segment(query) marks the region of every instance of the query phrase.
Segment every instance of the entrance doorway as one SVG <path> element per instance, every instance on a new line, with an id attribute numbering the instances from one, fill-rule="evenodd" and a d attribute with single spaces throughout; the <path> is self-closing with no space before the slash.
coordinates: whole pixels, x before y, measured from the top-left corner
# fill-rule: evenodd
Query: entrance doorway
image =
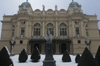
<path id="1" fill-rule="evenodd" d="M 33 52 L 34 48 L 36 48 L 37 47 L 41 53 L 40 46 L 40 44 L 36 43 L 34 44 L 32 44 L 31 47 L 31 54 Z"/>
<path id="2" fill-rule="evenodd" d="M 60 49 L 60 53 L 63 54 L 66 49 L 70 54 L 70 44 L 62 43 L 61 42 Z"/>
<path id="3" fill-rule="evenodd" d="M 64 52 L 67 48 L 66 49 L 66 45 L 67 44 L 63 43 L 61 45 L 61 54 L 65 53 Z"/>

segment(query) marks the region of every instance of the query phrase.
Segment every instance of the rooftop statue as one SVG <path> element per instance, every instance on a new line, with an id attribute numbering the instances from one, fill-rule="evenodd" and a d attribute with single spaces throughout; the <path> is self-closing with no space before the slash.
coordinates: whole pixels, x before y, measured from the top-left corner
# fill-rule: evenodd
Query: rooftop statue
<path id="1" fill-rule="evenodd" d="M 42 4 L 43 10 L 45 10 L 45 6 L 43 5 Z"/>

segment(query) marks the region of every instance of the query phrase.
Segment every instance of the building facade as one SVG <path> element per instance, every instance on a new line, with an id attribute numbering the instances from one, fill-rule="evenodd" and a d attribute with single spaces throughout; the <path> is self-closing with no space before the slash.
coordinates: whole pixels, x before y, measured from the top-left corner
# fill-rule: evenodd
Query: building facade
<path id="1" fill-rule="evenodd" d="M 10 51 L 11 49 L 11 47 L 10 42 L 13 36 L 15 38 L 15 42 L 16 42 L 14 46 L 13 50 L 15 54 L 19 54 L 22 50 L 22 49 L 26 48 L 29 55 L 32 51 L 33 51 L 35 47 L 39 47 L 37 48 L 41 51 L 39 52 L 43 54 L 45 53 L 45 46 L 46 42 L 44 38 L 48 30 L 50 31 L 50 32 L 53 36 L 53 41 L 52 39 L 53 45 L 53 50 L 54 54 L 62 54 L 66 49 L 69 53 L 74 54 L 82 53 L 85 47 L 86 47 L 85 41 L 88 36 L 91 41 L 90 47 L 90 51 L 95 54 L 99 45 L 100 45 L 100 40 L 98 24 L 97 15 L 90 15 L 84 14 L 81 8 L 81 4 L 80 6 L 77 2 L 72 1 L 69 5 L 68 9 L 67 10 L 63 9 L 59 10 L 57 9 L 57 5 L 55 6 L 55 10 L 50 9 L 46 10 L 45 11 L 45 7 L 43 4 L 43 10 L 41 10 L 37 9 L 33 11 L 31 5 L 27 0 L 26 2 L 24 2 L 19 6 L 19 10 L 17 14 L 11 15 L 5 15 L 3 16 L 2 25 L 2 30 L 0 44 L 0 49 L 5 46 L 7 46 Z"/>

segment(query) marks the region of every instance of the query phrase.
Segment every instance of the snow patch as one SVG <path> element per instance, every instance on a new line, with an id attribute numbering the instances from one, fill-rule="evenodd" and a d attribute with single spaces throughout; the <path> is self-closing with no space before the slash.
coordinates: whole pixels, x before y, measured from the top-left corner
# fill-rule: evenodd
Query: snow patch
<path id="1" fill-rule="evenodd" d="M 16 56 L 11 56 L 12 60 L 13 60 L 14 66 L 43 66 L 43 61 L 45 57 L 45 55 L 41 55 L 41 57 L 40 61 L 36 63 L 33 62 L 32 63 L 30 58 L 31 56 L 32 55 L 28 55 L 28 60 L 24 63 L 19 63 L 18 60 L 19 55 L 14 55 Z M 75 59 L 76 55 L 70 55 L 71 59 L 71 62 L 62 62 L 62 55 L 53 55 L 54 59 L 56 62 L 56 66 L 77 66 L 77 63 L 75 63 Z"/>

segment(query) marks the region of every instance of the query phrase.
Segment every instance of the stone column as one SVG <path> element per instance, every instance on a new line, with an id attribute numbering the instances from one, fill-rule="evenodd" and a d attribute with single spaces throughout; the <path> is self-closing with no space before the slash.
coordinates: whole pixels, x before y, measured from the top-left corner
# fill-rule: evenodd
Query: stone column
<path id="1" fill-rule="evenodd" d="M 28 22 L 26 22 L 26 26 L 25 33 L 25 37 L 28 37 L 29 30 L 28 29 Z"/>
<path id="2" fill-rule="evenodd" d="M 56 32 L 56 37 L 58 37 L 58 30 L 59 32 L 58 28 L 58 24 L 56 20 L 56 30 L 55 34 Z"/>
<path id="3" fill-rule="evenodd" d="M 83 29 L 83 22 L 81 20 L 81 36 L 84 36 L 83 32 L 84 34 Z"/>
<path id="4" fill-rule="evenodd" d="M 46 44 L 42 43 L 42 48 L 41 53 L 43 53 L 44 55 L 45 51 L 45 45 Z"/>
<path id="5" fill-rule="evenodd" d="M 44 29 L 45 31 L 44 20 L 43 22 L 43 28 L 42 33 L 42 37 L 44 37 L 45 33 Z"/>
<path id="6" fill-rule="evenodd" d="M 31 26 L 31 22 L 29 22 L 28 29 L 29 27 L 28 32 L 29 38 L 31 38 L 32 34 L 33 29 L 32 31 Z"/>
<path id="7" fill-rule="evenodd" d="M 70 20 L 69 22 L 69 32 L 68 30 L 69 34 L 69 37 L 72 37 L 72 31 L 71 33 L 72 27 Z"/>
<path id="8" fill-rule="evenodd" d="M 56 43 L 56 54 L 57 54 L 61 53 L 59 51 L 59 45 L 60 44 Z"/>
<path id="9" fill-rule="evenodd" d="M 73 33 L 72 37 L 75 36 L 75 31 L 74 22 L 72 22 L 72 27 Z"/>

